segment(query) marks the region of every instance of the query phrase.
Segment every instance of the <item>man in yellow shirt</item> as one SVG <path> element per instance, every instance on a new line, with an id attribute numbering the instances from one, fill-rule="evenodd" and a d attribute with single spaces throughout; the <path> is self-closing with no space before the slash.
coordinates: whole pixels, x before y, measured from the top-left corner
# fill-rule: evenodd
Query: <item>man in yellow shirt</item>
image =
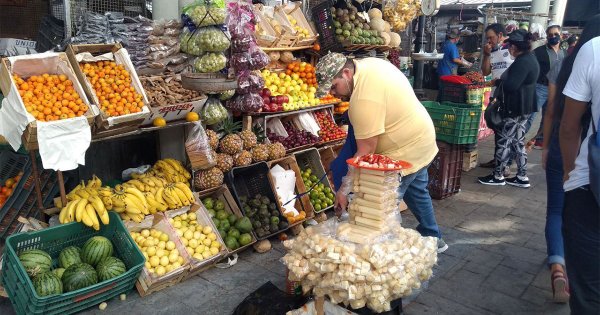
<path id="1" fill-rule="evenodd" d="M 423 236 L 438 236 L 438 252 L 444 252 L 448 247 L 442 239 L 435 217 L 431 199 L 428 190 L 428 167 L 435 157 L 438 151 L 433 123 L 426 110 L 417 98 L 407 78 L 393 65 L 387 61 L 377 58 L 367 58 L 359 60 L 352 60 L 339 53 L 331 53 L 321 58 L 316 68 L 320 96 L 330 92 L 334 96 L 350 102 L 349 113 L 350 122 L 354 130 L 357 148 L 356 156 L 376 153 L 388 156 L 393 159 L 412 163 L 412 168 L 404 170 L 399 194 L 404 200 L 419 222 L 417 229 Z M 336 207 L 347 208 L 347 199 L 343 193 L 337 193 L 336 198 Z"/>

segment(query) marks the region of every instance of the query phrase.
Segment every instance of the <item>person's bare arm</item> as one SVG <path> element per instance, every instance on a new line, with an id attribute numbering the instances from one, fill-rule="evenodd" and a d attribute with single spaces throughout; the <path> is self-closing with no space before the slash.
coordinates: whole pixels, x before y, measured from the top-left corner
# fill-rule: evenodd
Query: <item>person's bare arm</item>
<path id="1" fill-rule="evenodd" d="M 546 150 L 549 148 L 551 142 L 553 122 L 554 118 L 554 112 L 555 104 L 557 97 L 556 93 L 557 89 L 555 84 L 550 83 L 548 86 L 548 95 L 545 114 L 543 118 L 543 149 Z"/>
<path id="2" fill-rule="evenodd" d="M 482 63 L 481 67 L 483 75 L 483 76 L 487 76 L 490 75 L 491 71 L 491 63 L 490 59 L 491 53 L 491 45 L 487 43 L 484 47 L 484 51 Z"/>
<path id="3" fill-rule="evenodd" d="M 463 63 L 462 59 L 460 58 L 456 58 L 452 60 L 453 62 L 459 65 L 462 65 Z"/>
<path id="4" fill-rule="evenodd" d="M 378 136 L 374 136 L 374 137 L 363 139 L 356 139 L 357 145 L 357 151 L 355 155 L 355 157 L 359 157 L 364 155 L 371 154 L 375 153 L 376 147 L 377 149 L 378 140 Z"/>
<path id="5" fill-rule="evenodd" d="M 581 120 L 586 111 L 588 106 L 587 102 L 578 101 L 566 96 L 564 110 L 560 124 L 559 135 L 560 146 L 563 162 L 564 178 L 565 182 L 569 177 L 569 173 L 575 168 L 575 161 L 579 152 L 582 129 Z"/>

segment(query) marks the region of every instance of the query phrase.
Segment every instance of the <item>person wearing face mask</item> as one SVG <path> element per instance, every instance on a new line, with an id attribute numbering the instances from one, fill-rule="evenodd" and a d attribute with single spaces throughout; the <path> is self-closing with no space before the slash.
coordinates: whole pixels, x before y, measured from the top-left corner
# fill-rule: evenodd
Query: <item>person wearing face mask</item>
<path id="1" fill-rule="evenodd" d="M 482 71 L 484 76 L 492 75 L 492 79 L 500 79 L 502 75 L 506 70 L 513 63 L 513 59 L 508 50 L 508 44 L 503 42 L 507 39 L 504 34 L 505 28 L 502 24 L 496 23 L 486 27 L 485 31 L 487 42 L 483 49 L 484 53 L 482 64 Z M 483 163 L 479 166 L 486 168 L 495 168 L 495 158 L 486 163 Z M 509 161 L 506 169 L 504 175 L 509 176 L 509 168 L 513 161 Z M 498 132 L 494 133 L 495 142 L 498 142 Z M 494 93 L 496 87 L 492 87 L 492 96 Z"/>
<path id="2" fill-rule="evenodd" d="M 460 34 L 458 29 L 452 29 L 448 35 L 446 40 L 442 46 L 442 51 L 444 55 L 443 59 L 438 63 L 437 72 L 439 77 L 455 74 L 457 73 L 458 66 L 461 65 L 468 67 L 472 66 L 472 64 L 463 59 L 460 55 L 458 49 L 456 45 L 460 39 Z"/>
<path id="3" fill-rule="evenodd" d="M 548 96 L 548 80 L 547 75 L 556 64 L 561 63 L 567 54 L 566 50 L 560 49 L 561 37 L 561 27 L 558 25 L 551 25 L 546 30 L 547 44 L 539 47 L 534 50 L 534 54 L 540 66 L 540 71 L 536 86 L 537 103 L 538 111 L 541 110 L 543 115 Z M 542 136 L 543 124 L 542 120 L 536 136 L 533 140 L 535 149 L 541 149 L 543 145 L 543 138 Z M 530 128 L 535 118 L 535 113 L 528 119 L 527 132 Z"/>
<path id="4" fill-rule="evenodd" d="M 435 157 L 438 151 L 433 123 L 428 113 L 416 96 L 408 80 L 397 67 L 385 60 L 377 58 L 366 58 L 354 61 L 339 53 L 330 53 L 320 59 L 316 67 L 319 95 L 330 94 L 343 100 L 349 101 L 350 105 L 347 113 L 350 121 L 349 136 L 341 152 L 346 157 L 337 159 L 332 165 L 334 179 L 346 175 L 347 170 L 341 164 L 347 158 L 356 157 L 374 153 L 385 155 L 393 159 L 406 161 L 412 164 L 412 168 L 403 170 L 403 175 L 398 193 L 418 220 L 419 224 L 416 229 L 423 236 L 438 237 L 438 253 L 445 251 L 448 247 L 442 238 L 435 216 L 431 198 L 428 189 L 428 167 Z M 338 217 L 347 206 L 347 192 L 338 186 L 345 180 L 337 180 L 337 190 L 335 203 L 336 213 Z"/>
<path id="5" fill-rule="evenodd" d="M 491 175 L 479 178 L 479 183 L 487 185 L 503 185 L 507 184 L 524 188 L 530 187 L 529 179 L 527 175 L 527 154 L 525 146 L 526 123 L 531 114 L 537 112 L 535 86 L 540 70 L 535 56 L 530 52 L 533 35 L 523 30 L 516 30 L 510 34 L 507 42 L 509 46 L 508 50 L 515 62 L 506 70 L 500 78 L 493 81 L 496 88 L 496 97 L 500 96 L 504 100 L 501 112 L 503 119 L 501 130 L 497 130 L 498 136 L 495 152 L 495 169 Z M 517 176 L 505 179 L 503 174 L 509 160 L 514 154 L 518 169 Z"/>

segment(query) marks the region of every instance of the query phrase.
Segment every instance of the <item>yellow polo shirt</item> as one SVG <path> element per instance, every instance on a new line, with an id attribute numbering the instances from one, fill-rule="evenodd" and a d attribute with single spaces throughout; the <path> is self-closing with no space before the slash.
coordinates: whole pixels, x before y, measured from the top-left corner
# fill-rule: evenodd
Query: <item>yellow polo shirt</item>
<path id="1" fill-rule="evenodd" d="M 407 78 L 391 63 L 378 58 L 366 58 L 359 60 L 355 60 L 354 88 L 350 100 L 349 113 L 350 121 L 353 126 L 356 139 L 365 139 L 378 136 L 378 141 L 376 153 L 388 156 L 393 159 L 406 161 L 411 163 L 413 167 L 403 172 L 405 176 L 416 172 L 431 163 L 438 151 L 434 126 L 429 114 L 417 98 Z"/>

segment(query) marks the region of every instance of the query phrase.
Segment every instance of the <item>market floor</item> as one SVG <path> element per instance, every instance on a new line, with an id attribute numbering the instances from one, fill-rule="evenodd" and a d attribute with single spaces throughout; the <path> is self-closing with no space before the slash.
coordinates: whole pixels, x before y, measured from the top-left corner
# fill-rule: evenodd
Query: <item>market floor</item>
<path id="1" fill-rule="evenodd" d="M 484 186 L 476 183 L 477 176 L 487 175 L 490 170 L 478 168 L 462 174 L 462 192 L 448 199 L 434 202 L 437 218 L 450 248 L 441 255 L 427 288 L 403 308 L 406 314 L 568 314 L 568 306 L 553 304 L 551 300 L 550 276 L 545 264 L 545 243 L 544 236 L 546 193 L 544 175 L 540 165 L 540 151 L 533 151 L 530 155 L 530 178 L 533 186 L 529 189 Z M 263 255 L 249 250 L 241 254 L 238 263 L 230 269 L 213 268 L 192 279 L 143 298 L 135 292 L 128 294 L 126 301 L 113 300 L 108 302 L 108 307 L 104 312 L 93 307 L 84 314 L 186 314 L 219 315 L 230 314 L 245 297 L 268 280 L 283 289 L 285 284 L 285 267 L 278 261 L 285 253 L 280 241 L 274 241 L 274 249 Z M 493 143 L 491 139 L 479 145 L 480 161 L 485 162 L 491 157 Z M 403 226 L 415 228 L 417 222 L 408 210 L 403 213 Z M 0 299 L 0 314 L 8 315 L 14 313 L 8 299 Z"/>

